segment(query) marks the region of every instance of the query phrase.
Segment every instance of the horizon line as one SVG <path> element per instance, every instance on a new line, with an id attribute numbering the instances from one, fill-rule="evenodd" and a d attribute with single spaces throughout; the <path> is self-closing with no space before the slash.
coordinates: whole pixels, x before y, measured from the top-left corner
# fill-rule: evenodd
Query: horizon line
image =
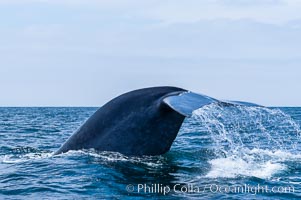
<path id="1" fill-rule="evenodd" d="M 74 108 L 99 108 L 103 106 L 89 105 L 0 105 L 0 108 L 69 108 L 67 107 Z M 276 107 L 287 107 L 285 108 L 301 107 L 301 105 L 268 105 L 266 106 L 262 106 L 265 107 L 271 108 Z"/>

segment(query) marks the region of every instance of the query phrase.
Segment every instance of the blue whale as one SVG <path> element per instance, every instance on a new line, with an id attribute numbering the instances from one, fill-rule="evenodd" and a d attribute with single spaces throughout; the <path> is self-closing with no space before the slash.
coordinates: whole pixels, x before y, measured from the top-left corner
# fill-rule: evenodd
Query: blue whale
<path id="1" fill-rule="evenodd" d="M 203 95 L 194 93 L 184 89 L 175 87 L 154 87 L 136 90 L 126 93 L 119 96 L 110 101 L 100 108 L 55 152 L 55 155 L 69 151 L 69 150 L 94 149 L 98 151 L 111 151 L 120 153 L 131 156 L 154 155 L 160 155 L 166 153 L 170 148 L 177 135 L 180 128 L 185 118 L 191 115 L 193 111 L 205 105 L 213 103 L 219 103 L 226 106 L 231 105 L 258 106 L 256 104 L 234 101 L 222 101 Z"/>

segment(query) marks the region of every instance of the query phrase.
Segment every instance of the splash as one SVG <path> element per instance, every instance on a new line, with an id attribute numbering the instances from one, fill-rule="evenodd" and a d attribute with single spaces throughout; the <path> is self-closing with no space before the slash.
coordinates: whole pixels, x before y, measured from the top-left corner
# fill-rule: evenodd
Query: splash
<path id="1" fill-rule="evenodd" d="M 284 162 L 286 159 L 300 159 L 301 155 L 297 153 L 300 151 L 300 137 L 301 133 L 299 125 L 287 115 L 278 109 L 272 109 L 261 107 L 229 106 L 225 108 L 216 104 L 211 104 L 195 111 L 192 116 L 193 120 L 199 123 L 199 126 L 203 128 L 208 135 L 211 145 L 210 147 L 216 157 L 209 161 L 211 169 L 206 176 L 212 178 L 223 177 L 232 178 L 240 176 L 249 176 L 261 178 L 269 178 L 288 169 Z"/>
<path id="2" fill-rule="evenodd" d="M 228 157 L 226 158 L 220 158 L 209 161 L 212 167 L 211 171 L 206 175 L 206 177 L 211 178 L 225 177 L 226 178 L 234 178 L 240 176 L 250 176 L 254 177 L 263 178 L 263 179 L 273 177 L 271 176 L 277 172 L 284 171 L 286 168 L 286 166 L 282 164 L 278 163 L 274 163 L 271 161 L 262 162 L 258 162 L 258 163 L 253 161 L 235 157 Z"/>

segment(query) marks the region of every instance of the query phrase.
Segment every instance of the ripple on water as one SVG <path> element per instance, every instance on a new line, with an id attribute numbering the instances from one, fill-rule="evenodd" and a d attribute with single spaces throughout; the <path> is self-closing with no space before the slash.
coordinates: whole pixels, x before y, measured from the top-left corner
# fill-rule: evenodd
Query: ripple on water
<path id="1" fill-rule="evenodd" d="M 70 151 L 64 154 L 53 156 L 53 153 L 97 108 L 0 108 L 0 189 L 0 199 L 56 199 L 108 199 L 114 194 L 116 198 L 136 198 L 140 199 L 152 197 L 156 199 L 166 198 L 164 199 L 200 198 L 211 199 L 218 198 L 223 199 L 236 198 L 253 199 L 254 195 L 246 194 L 220 194 L 204 193 L 200 194 L 172 193 L 166 196 L 159 194 L 128 193 L 125 189 L 126 185 L 131 184 L 135 185 L 143 183 L 149 184 L 158 183 L 165 185 L 185 184 L 190 183 L 200 186 L 207 184 L 235 185 L 248 184 L 252 185 L 265 184 L 272 186 L 286 186 L 293 185 L 297 192 L 293 194 L 283 194 L 279 197 L 291 199 L 300 197 L 301 158 L 300 149 L 300 131 L 299 124 L 295 121 L 301 121 L 301 108 L 284 110 L 290 114 L 292 118 L 278 109 L 233 107 L 220 107 L 216 105 L 210 105 L 196 111 L 193 117 L 186 119 L 171 149 L 167 154 L 160 156 L 128 157 L 118 153 L 110 152 L 99 152 L 92 150 Z M 268 194 L 261 194 L 258 196 L 267 199 L 275 199 L 275 196 Z"/>

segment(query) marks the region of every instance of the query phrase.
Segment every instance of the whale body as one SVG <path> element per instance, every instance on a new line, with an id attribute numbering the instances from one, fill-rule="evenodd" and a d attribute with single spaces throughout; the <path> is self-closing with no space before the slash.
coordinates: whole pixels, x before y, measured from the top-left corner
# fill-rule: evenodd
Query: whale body
<path id="1" fill-rule="evenodd" d="M 220 103 L 224 105 L 235 105 L 258 106 L 255 104 L 244 102 L 222 101 L 203 95 L 194 93 L 184 89 L 175 87 L 151 87 L 132 91 L 119 96 L 110 101 L 97 110 L 58 150 L 54 155 L 70 151 L 68 150 L 93 149 L 100 151 L 111 151 L 120 153 L 131 156 L 154 155 L 160 155 L 166 153 L 170 148 L 177 135 L 180 128 L 185 118 L 191 115 L 193 111 L 205 105 L 213 103 Z"/>

